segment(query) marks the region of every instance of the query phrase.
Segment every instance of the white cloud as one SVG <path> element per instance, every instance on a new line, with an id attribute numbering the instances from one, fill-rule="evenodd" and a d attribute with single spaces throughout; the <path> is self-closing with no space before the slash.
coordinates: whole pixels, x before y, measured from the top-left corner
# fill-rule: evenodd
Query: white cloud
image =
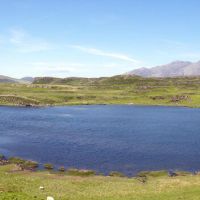
<path id="1" fill-rule="evenodd" d="M 83 46 L 77 45 L 72 45 L 69 47 L 74 48 L 87 53 L 90 54 L 99 56 L 103 56 L 112 58 L 116 59 L 130 62 L 135 63 L 139 63 L 141 62 L 137 60 L 132 58 L 127 55 L 119 53 L 117 53 L 107 52 L 99 49 L 93 48 L 88 48 Z"/>
<path id="2" fill-rule="evenodd" d="M 10 37 L 9 40 L 10 44 L 14 45 L 16 49 L 20 52 L 26 53 L 33 52 L 38 52 L 42 51 L 51 50 L 52 49 L 52 45 L 45 41 L 41 39 L 32 37 L 28 33 L 23 30 L 19 29 L 12 29 L 10 33 Z"/>

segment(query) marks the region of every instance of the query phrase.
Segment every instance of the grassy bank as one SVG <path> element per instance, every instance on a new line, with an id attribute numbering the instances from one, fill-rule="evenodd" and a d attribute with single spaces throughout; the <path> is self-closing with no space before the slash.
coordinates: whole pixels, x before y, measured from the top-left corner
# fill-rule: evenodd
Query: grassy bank
<path id="1" fill-rule="evenodd" d="M 169 177 L 161 174 L 160 176 L 148 177 L 147 182 L 143 183 L 136 178 L 105 177 L 103 176 L 76 176 L 57 174 L 50 173 L 46 171 L 41 172 L 19 171 L 16 165 L 7 165 L 3 166 L 0 166 L 0 200 L 46 200 L 46 196 L 53 196 L 57 200 L 181 200 L 179 199 L 188 200 L 196 200 L 200 199 L 200 175 L 189 175 L 173 177 Z M 39 189 L 40 185 L 44 187 L 44 191 Z"/>
<path id="2" fill-rule="evenodd" d="M 151 105 L 187 106 L 192 107 L 200 107 L 200 77 L 166 78 L 147 78 L 124 76 L 116 76 L 116 77 L 93 79 L 81 79 L 77 78 L 67 79 L 39 79 L 33 84 L 6 84 L 4 83 L 0 84 L 0 105 L 71 105 L 94 104 L 128 104 Z"/>

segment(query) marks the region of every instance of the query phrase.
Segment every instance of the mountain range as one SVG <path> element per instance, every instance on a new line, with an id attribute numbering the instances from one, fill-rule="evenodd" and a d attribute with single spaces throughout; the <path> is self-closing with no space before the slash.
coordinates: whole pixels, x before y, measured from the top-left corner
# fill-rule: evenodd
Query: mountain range
<path id="1" fill-rule="evenodd" d="M 176 61 L 168 64 L 154 67 L 150 68 L 142 67 L 144 68 L 139 68 L 129 72 L 125 73 L 127 75 L 136 75 L 144 77 L 171 77 L 190 76 L 200 76 L 200 60 L 199 62 L 195 62 L 181 61 Z"/>
<path id="2" fill-rule="evenodd" d="M 175 61 L 165 65 L 156 66 L 151 68 L 144 67 L 133 70 L 122 75 L 124 75 L 135 76 L 133 75 L 144 77 L 171 77 L 200 76 L 200 61 L 196 62 L 182 61 Z M 38 78 L 28 77 L 24 77 L 20 79 L 13 78 L 6 76 L 0 75 L 0 83 L 32 83 L 33 81 L 37 82 Z M 68 82 L 73 81 L 73 82 L 77 79 L 75 78 L 66 78 L 62 80 L 58 79 L 57 81 L 63 82 L 61 81 Z M 42 80 L 46 82 L 47 81 L 51 81 L 52 77 L 41 77 L 43 78 L 39 78 L 39 83 Z M 81 78 L 81 81 L 85 81 L 87 79 Z M 52 79 L 55 81 L 55 78 Z"/>

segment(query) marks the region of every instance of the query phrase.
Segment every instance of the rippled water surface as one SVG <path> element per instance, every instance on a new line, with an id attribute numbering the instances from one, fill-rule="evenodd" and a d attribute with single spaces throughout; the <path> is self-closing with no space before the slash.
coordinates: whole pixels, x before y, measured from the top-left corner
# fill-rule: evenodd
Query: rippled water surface
<path id="1" fill-rule="evenodd" d="M 133 106 L 117 106 L 82 106 L 38 108 L 0 107 L 0 152 L 8 156 L 20 156 L 24 158 L 36 160 L 42 163 L 50 162 L 57 166 L 64 165 L 67 167 L 72 167 L 92 169 L 105 173 L 114 170 L 120 171 L 130 175 L 142 170 L 176 169 L 187 170 L 200 170 L 200 109 L 195 109 L 175 107 Z"/>

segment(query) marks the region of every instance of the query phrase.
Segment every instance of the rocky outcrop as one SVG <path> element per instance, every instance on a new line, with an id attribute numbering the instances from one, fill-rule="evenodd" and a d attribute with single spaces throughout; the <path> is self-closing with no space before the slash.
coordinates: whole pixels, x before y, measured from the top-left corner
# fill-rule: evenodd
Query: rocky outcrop
<path id="1" fill-rule="evenodd" d="M 5 156 L 1 155 L 0 156 L 0 165 L 5 165 L 9 163 Z"/>
<path id="2" fill-rule="evenodd" d="M 178 95 L 171 97 L 171 100 L 169 101 L 174 102 L 178 102 L 188 100 L 190 101 L 192 99 L 187 95 Z"/>

